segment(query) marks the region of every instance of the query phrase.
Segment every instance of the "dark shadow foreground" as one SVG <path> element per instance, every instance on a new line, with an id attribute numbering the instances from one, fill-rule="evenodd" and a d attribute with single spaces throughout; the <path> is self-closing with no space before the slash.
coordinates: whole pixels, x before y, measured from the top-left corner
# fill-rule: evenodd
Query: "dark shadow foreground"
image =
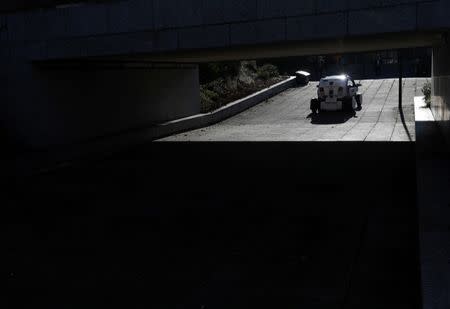
<path id="1" fill-rule="evenodd" d="M 306 118 L 310 118 L 312 124 L 322 125 L 337 124 L 341 124 L 346 122 L 350 119 L 356 117 L 357 117 L 355 111 L 337 111 L 333 112 L 328 112 L 312 113 Z"/>
<path id="2" fill-rule="evenodd" d="M 153 143 L 99 162 L 93 162 L 34 178 L 10 190 L 2 209 L 7 211 L 6 246 L 9 300 L 16 308 L 31 304 L 50 308 L 97 308 L 113 305 L 131 308 L 420 308 L 420 296 L 414 143 L 193 143 L 189 144 Z"/>

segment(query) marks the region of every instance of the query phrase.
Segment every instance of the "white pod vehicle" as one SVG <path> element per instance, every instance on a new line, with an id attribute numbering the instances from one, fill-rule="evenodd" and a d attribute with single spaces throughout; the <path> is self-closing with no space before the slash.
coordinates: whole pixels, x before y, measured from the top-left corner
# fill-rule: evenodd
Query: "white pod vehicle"
<path id="1" fill-rule="evenodd" d="M 336 75 L 332 76 L 328 76 L 321 78 L 317 90 L 318 98 L 311 100 L 310 108 L 313 113 L 320 111 L 335 111 L 340 110 L 353 111 L 356 107 L 360 108 L 362 103 L 362 95 L 358 93 L 358 88 L 362 84 L 356 84 L 350 76 L 346 75 Z"/>

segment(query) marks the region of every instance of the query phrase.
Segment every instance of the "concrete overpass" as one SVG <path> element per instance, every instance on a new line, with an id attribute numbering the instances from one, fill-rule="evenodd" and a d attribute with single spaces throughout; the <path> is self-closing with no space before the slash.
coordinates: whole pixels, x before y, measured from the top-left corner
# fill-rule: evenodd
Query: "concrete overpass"
<path id="1" fill-rule="evenodd" d="M 434 70 L 435 96 L 434 110 L 439 119 L 446 120 L 448 113 L 443 95 L 445 79 L 448 72 L 446 31 L 450 28 L 449 2 L 441 0 L 429 1 L 404 0 L 390 1 L 294 1 L 290 0 L 274 1 L 260 0 L 232 1 L 130 0 L 99 3 L 83 3 L 51 7 L 52 1 L 43 1 L 45 8 L 18 11 L 6 3 L 0 16 L 0 54 L 1 106 L 1 123 L 13 143 L 27 149 L 41 149 L 53 146 L 81 142 L 102 136 L 194 114 L 199 112 L 198 80 L 196 63 L 207 61 L 336 53 L 429 46 L 434 46 Z M 173 100 L 174 91 L 181 99 Z"/>
<path id="2" fill-rule="evenodd" d="M 90 4 L 34 10 L 25 13 L 17 12 L 3 16 L 2 23 L 5 27 L 2 37 L 14 52 L 20 51 L 19 41 L 28 47 L 25 53 L 29 60 L 42 60 L 129 55 L 143 55 L 153 60 L 158 53 L 161 60 L 197 61 L 209 61 L 204 55 L 222 59 L 236 59 L 275 56 L 342 52 L 431 45 L 433 38 L 428 32 L 441 30 L 450 27 L 446 12 L 450 8 L 447 1 L 431 0 L 361 1 L 318 1 L 314 0 L 298 1 L 287 0 L 277 1 L 259 0 L 231 1 L 132 0 L 128 1 L 111 1 L 105 4 Z M 193 58 L 180 56 L 189 51 L 198 52 L 202 50 L 202 54 Z M 381 36 L 364 40 L 368 36 L 389 33 L 399 36 Z M 272 47 L 276 42 L 284 48 L 267 49 L 266 43 Z M 244 53 L 251 46 L 257 46 L 250 55 Z M 241 54 L 230 53 L 230 48 L 241 52 Z"/>

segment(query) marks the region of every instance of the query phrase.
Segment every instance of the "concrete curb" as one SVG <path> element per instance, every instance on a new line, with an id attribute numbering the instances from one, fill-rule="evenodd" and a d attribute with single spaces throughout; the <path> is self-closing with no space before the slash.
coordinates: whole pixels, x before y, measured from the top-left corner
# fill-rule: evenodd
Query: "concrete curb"
<path id="1" fill-rule="evenodd" d="M 424 100 L 424 96 L 417 96 L 415 97 L 414 98 L 415 118 L 416 123 L 417 122 L 426 121 L 435 121 L 435 120 L 432 113 L 430 108 L 427 108 L 425 103 Z"/>
<path id="2" fill-rule="evenodd" d="M 291 76 L 290 78 L 279 83 L 273 85 L 248 96 L 228 104 L 212 112 L 208 113 L 200 114 L 164 123 L 156 127 L 156 138 L 158 139 L 182 132 L 200 128 L 217 123 L 244 111 L 245 110 L 256 105 L 269 98 L 270 98 L 287 89 L 295 86 L 297 82 L 295 76 Z"/>
<path id="3" fill-rule="evenodd" d="M 436 134 L 437 125 L 433 116 L 431 109 L 426 107 L 424 100 L 424 96 L 414 96 L 414 112 L 415 120 L 416 142 L 416 151 L 417 155 L 424 154 L 431 151 L 428 147 L 428 140 L 433 138 Z"/>

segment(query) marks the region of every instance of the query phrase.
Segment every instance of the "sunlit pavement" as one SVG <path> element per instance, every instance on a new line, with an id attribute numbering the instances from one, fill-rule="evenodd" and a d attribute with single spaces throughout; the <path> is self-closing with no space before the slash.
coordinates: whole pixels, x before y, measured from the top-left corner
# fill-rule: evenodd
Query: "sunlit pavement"
<path id="1" fill-rule="evenodd" d="M 306 87 L 290 89 L 225 121 L 212 126 L 183 133 L 161 139 L 161 141 L 411 141 L 415 141 L 414 116 L 414 96 L 422 95 L 421 89 L 426 80 L 425 78 L 408 78 L 403 80 L 403 122 L 398 106 L 398 79 L 362 80 L 360 90 L 363 95 L 363 102 L 362 109 L 354 113 L 338 112 L 327 112 L 323 114 L 312 115 L 309 108 L 310 100 L 316 96 L 317 82 L 312 82 Z"/>

